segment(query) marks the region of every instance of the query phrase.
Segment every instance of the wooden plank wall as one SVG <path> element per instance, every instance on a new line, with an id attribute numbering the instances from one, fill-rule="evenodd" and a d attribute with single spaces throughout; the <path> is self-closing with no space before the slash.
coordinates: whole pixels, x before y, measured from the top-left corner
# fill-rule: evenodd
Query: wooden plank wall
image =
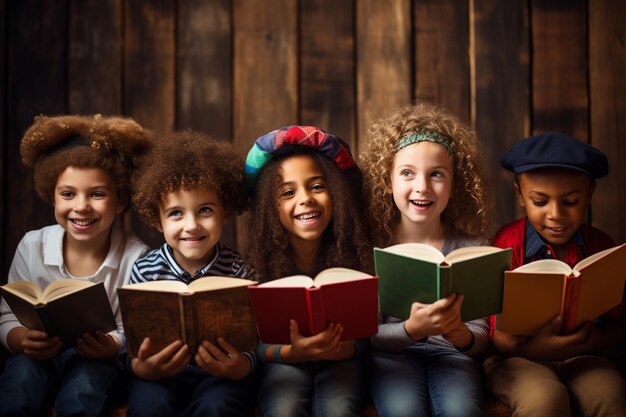
<path id="1" fill-rule="evenodd" d="M 446 107 L 477 129 L 495 186 L 496 208 L 493 218 L 494 229 L 521 214 L 514 204 L 510 175 L 499 167 L 499 157 L 510 145 L 528 134 L 550 130 L 562 130 L 607 152 L 612 168 L 610 175 L 599 182 L 589 217 L 591 223 L 607 231 L 619 242 L 626 240 L 626 170 L 616 168 L 626 164 L 626 25 L 626 4 L 617 0 L 297 0 L 96 0 L 14 1 L 0 0 L 0 89 L 3 99 L 0 103 L 0 269 L 3 281 L 17 243 L 26 231 L 53 223 L 52 209 L 35 196 L 31 173 L 20 164 L 19 140 L 35 115 L 73 113 L 126 114 L 155 131 L 194 128 L 231 141 L 243 158 L 257 136 L 287 123 L 315 124 L 344 138 L 358 154 L 369 123 L 393 109 L 423 99 Z M 227 230 L 226 242 L 234 246 L 246 236 L 245 219 L 240 219 Z M 130 224 L 144 240 L 156 246 L 161 236 L 131 217 Z"/>

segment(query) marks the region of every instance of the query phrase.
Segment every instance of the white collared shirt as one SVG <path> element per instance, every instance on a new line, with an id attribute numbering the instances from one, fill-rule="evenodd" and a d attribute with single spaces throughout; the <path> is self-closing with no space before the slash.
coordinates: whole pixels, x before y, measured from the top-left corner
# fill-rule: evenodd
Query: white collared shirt
<path id="1" fill-rule="evenodd" d="M 9 271 L 8 282 L 21 281 L 31 281 L 37 284 L 42 290 L 51 282 L 61 279 L 77 279 L 96 283 L 103 282 L 117 322 L 118 331 L 112 333 L 118 335 L 122 343 L 121 351 L 125 351 L 125 343 L 120 309 L 116 289 L 122 285 L 128 283 L 134 262 L 148 250 L 147 246 L 133 234 L 124 231 L 116 222 L 112 228 L 111 243 L 108 254 L 96 272 L 92 276 L 84 277 L 74 277 L 68 272 L 63 259 L 63 238 L 66 231 L 59 225 L 53 225 L 29 232 L 23 237 L 18 246 Z M 7 341 L 7 336 L 11 330 L 21 325 L 3 299 L 0 308 L 0 340 L 5 347 L 10 350 Z"/>

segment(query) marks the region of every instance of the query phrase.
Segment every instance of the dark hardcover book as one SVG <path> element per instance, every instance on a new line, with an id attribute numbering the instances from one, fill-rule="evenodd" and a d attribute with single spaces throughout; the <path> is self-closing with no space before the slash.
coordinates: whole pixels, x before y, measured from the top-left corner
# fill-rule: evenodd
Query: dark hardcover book
<path id="1" fill-rule="evenodd" d="M 30 329 L 45 331 L 50 337 L 58 336 L 66 346 L 73 346 L 77 338 L 86 333 L 93 333 L 98 330 L 106 332 L 118 329 L 103 283 L 94 283 L 86 281 L 65 279 L 56 281 L 50 284 L 42 291 L 35 283 L 28 281 L 13 282 L 0 287 L 0 291 L 11 309 L 21 324 Z"/>
<path id="2" fill-rule="evenodd" d="M 240 351 L 250 351 L 256 347 L 257 333 L 247 288 L 253 281 L 229 277 L 218 277 L 213 276 L 197 279 L 188 285 L 178 281 L 153 281 L 128 285 L 117 288 L 126 339 L 131 356 L 137 356 L 140 345 L 146 337 L 150 338 L 153 351 L 157 352 L 174 341 L 181 340 L 194 352 L 202 341 L 207 340 L 217 345 L 216 339 L 219 335 Z"/>

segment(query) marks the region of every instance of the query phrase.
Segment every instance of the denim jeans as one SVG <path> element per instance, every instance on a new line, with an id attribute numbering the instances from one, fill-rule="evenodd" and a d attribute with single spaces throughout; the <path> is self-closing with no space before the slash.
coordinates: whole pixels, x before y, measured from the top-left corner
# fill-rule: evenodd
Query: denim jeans
<path id="1" fill-rule="evenodd" d="M 231 380 L 224 378 L 211 376 L 205 373 L 197 366 L 189 366 L 176 376 L 156 381 L 148 381 L 137 378 L 132 379 L 129 384 L 129 391 L 127 417 L 142 417 L 207 416 L 223 417 L 240 416 L 248 416 L 253 408 L 256 395 L 256 375 L 252 374 L 240 380 Z"/>
<path id="2" fill-rule="evenodd" d="M 371 384 L 371 395 L 380 417 L 425 416 L 481 416 L 482 390 L 482 382 L 479 364 L 473 359 L 451 348 L 423 343 L 397 353 L 372 351 Z"/>
<path id="3" fill-rule="evenodd" d="M 8 358 L 4 372 L 0 378 L 0 415 L 4 417 L 13 416 L 33 416 L 42 414 L 53 403 L 57 417 L 68 416 L 103 416 L 108 409 L 109 400 L 114 391 L 122 390 L 119 384 L 121 377 L 120 371 L 113 361 L 90 359 L 79 356 L 74 349 L 68 349 L 56 357 L 45 361 L 36 361 L 22 353 Z"/>
<path id="4" fill-rule="evenodd" d="M 270 363 L 265 367 L 259 395 L 259 408 L 263 417 L 331 416 L 333 417 L 359 416 L 366 390 L 364 364 L 362 360 L 354 360 L 309 362 L 296 364 Z"/>

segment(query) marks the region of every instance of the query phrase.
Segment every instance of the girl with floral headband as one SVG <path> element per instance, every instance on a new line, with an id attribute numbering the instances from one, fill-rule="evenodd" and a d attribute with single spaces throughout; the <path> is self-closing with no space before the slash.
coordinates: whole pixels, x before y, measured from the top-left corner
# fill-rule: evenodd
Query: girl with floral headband
<path id="1" fill-rule="evenodd" d="M 372 267 L 371 250 L 361 212 L 361 174 L 345 143 L 337 137 L 310 126 L 293 126 L 273 131 L 259 138 L 248 154 L 246 161 L 246 175 L 253 194 L 248 253 L 248 260 L 259 274 L 262 281 L 268 281 L 290 275 L 303 274 L 314 276 L 325 268 L 339 266 L 370 272 Z M 261 344 L 257 350 L 258 357 L 265 365 L 259 396 L 260 411 L 262 416 L 304 416 L 313 415 L 358 416 L 366 389 L 362 359 L 366 340 L 340 342 L 342 326 L 333 322 L 322 332 L 309 338 L 300 334 L 297 321 L 290 322 L 291 344 L 281 345 Z"/>
<path id="2" fill-rule="evenodd" d="M 367 147 L 362 156 L 365 180 L 365 189 L 374 243 L 379 247 L 408 242 L 429 244 L 446 254 L 457 248 L 483 244 L 486 240 L 487 193 L 484 174 L 480 162 L 476 137 L 468 128 L 448 112 L 427 103 L 401 109 L 372 125 L 368 133 Z M 479 364 L 474 360 L 486 351 L 489 341 L 487 318 L 464 323 L 459 320 L 463 295 L 452 294 L 431 304 L 413 303 L 408 320 L 384 316 L 377 335 L 372 336 L 371 394 L 380 417 L 427 415 L 448 416 L 459 415 L 470 416 L 481 415 L 482 383 Z"/>
<path id="3" fill-rule="evenodd" d="M 151 134 L 132 120 L 118 117 L 57 116 L 50 117 L 38 116 L 21 141 L 21 153 L 24 164 L 33 169 L 36 190 L 43 199 L 52 205 L 57 224 L 27 233 L 18 245 L 8 276 L 9 281 L 32 281 L 42 289 L 55 280 L 66 279 L 103 283 L 116 319 L 118 330 L 107 333 L 98 331 L 93 334 L 86 333 L 76 341 L 75 347 L 63 346 L 59 338 L 21 325 L 4 300 L 0 307 L 0 341 L 13 355 L 7 359 L 5 370 L 0 379 L 0 415 L 41 415 L 53 403 L 57 415 L 93 416 L 104 414 L 113 391 L 120 388 L 120 370 L 116 358 L 125 351 L 125 342 L 116 288 L 128 280 L 133 263 L 148 249 L 140 240 L 123 230 L 117 219 L 129 204 L 129 177 L 138 157 L 151 146 Z M 90 314 L 90 311 L 77 311 L 76 314 Z"/>

